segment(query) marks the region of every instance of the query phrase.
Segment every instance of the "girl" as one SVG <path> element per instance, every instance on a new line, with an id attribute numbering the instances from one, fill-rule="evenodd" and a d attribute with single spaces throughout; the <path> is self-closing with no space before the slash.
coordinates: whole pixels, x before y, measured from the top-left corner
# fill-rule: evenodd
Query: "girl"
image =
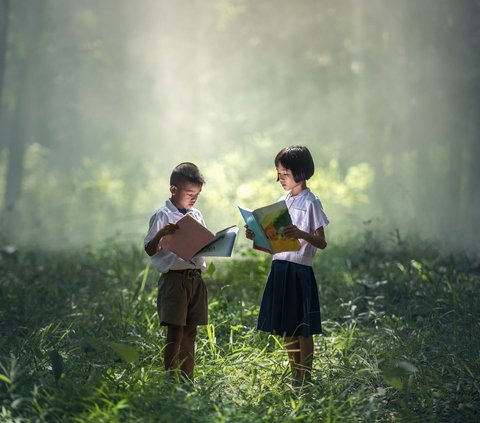
<path id="1" fill-rule="evenodd" d="M 289 359 L 294 386 L 301 386 L 304 380 L 311 380 L 314 346 L 312 334 L 321 334 L 321 319 L 317 285 L 312 268 L 313 260 L 317 248 L 324 249 L 327 245 L 324 228 L 329 222 L 319 199 L 307 187 L 306 182 L 314 173 L 314 162 L 308 149 L 303 146 L 292 146 L 281 149 L 274 161 L 277 171 L 277 180 L 288 193 L 285 199 L 293 224 L 285 229 L 284 234 L 289 237 L 299 239 L 301 244 L 301 250 L 274 254 L 270 271 L 265 286 L 256 329 L 283 336 Z M 245 236 L 249 239 L 253 239 L 253 232 L 247 228 Z"/>

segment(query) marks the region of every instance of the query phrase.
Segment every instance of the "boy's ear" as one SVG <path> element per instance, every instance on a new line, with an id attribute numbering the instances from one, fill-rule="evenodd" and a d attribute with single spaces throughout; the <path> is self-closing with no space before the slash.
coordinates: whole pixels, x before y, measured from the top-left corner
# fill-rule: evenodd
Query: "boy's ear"
<path id="1" fill-rule="evenodd" d="M 170 187 L 170 191 L 173 196 L 177 191 L 178 189 L 175 185 L 171 185 Z"/>

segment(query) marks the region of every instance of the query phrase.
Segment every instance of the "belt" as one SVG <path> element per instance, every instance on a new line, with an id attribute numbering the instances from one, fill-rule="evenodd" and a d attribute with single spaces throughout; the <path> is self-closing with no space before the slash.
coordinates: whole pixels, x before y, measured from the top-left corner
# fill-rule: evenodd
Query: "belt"
<path id="1" fill-rule="evenodd" d="M 172 273 L 177 273 L 182 274 L 185 278 L 192 279 L 196 279 L 201 277 L 201 273 L 202 273 L 201 269 L 180 269 L 176 270 L 169 270 L 169 273 L 174 272 Z"/>

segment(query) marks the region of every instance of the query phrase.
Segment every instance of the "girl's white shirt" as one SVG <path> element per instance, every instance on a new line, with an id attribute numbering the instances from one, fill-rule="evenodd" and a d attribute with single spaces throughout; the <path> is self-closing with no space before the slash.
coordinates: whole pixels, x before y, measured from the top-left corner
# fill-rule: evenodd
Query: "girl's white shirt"
<path id="1" fill-rule="evenodd" d="M 157 251 L 151 258 L 151 262 L 160 272 L 165 273 L 170 270 L 189 269 L 198 269 L 205 270 L 206 266 L 204 257 L 192 258 L 189 262 L 180 258 L 175 254 L 160 247 Z M 149 230 L 144 240 L 144 246 L 168 223 L 175 223 L 184 216 L 173 204 L 170 200 L 166 200 L 165 206 L 155 211 L 154 215 L 151 217 L 150 222 Z M 186 213 L 189 214 L 204 226 L 206 226 L 204 219 L 201 213 L 198 209 L 193 208 Z"/>
<path id="2" fill-rule="evenodd" d="M 321 227 L 325 227 L 330 223 L 324 211 L 320 199 L 307 188 L 295 196 L 288 194 L 280 199 L 284 199 L 291 215 L 293 225 L 297 226 L 302 231 L 312 234 Z M 273 260 L 284 260 L 304 265 L 313 266 L 313 261 L 317 248 L 300 238 L 301 248 L 297 251 L 286 252 L 278 253 L 273 255 Z"/>

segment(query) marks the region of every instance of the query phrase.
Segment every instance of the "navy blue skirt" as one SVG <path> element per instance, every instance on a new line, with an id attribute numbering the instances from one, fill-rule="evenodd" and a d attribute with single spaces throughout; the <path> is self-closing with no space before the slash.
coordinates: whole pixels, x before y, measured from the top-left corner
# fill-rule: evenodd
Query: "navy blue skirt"
<path id="1" fill-rule="evenodd" d="M 322 333 L 320 309 L 318 290 L 312 267 L 281 260 L 274 260 L 266 282 L 258 318 L 257 329 L 263 331 L 283 336 L 309 336 Z"/>

